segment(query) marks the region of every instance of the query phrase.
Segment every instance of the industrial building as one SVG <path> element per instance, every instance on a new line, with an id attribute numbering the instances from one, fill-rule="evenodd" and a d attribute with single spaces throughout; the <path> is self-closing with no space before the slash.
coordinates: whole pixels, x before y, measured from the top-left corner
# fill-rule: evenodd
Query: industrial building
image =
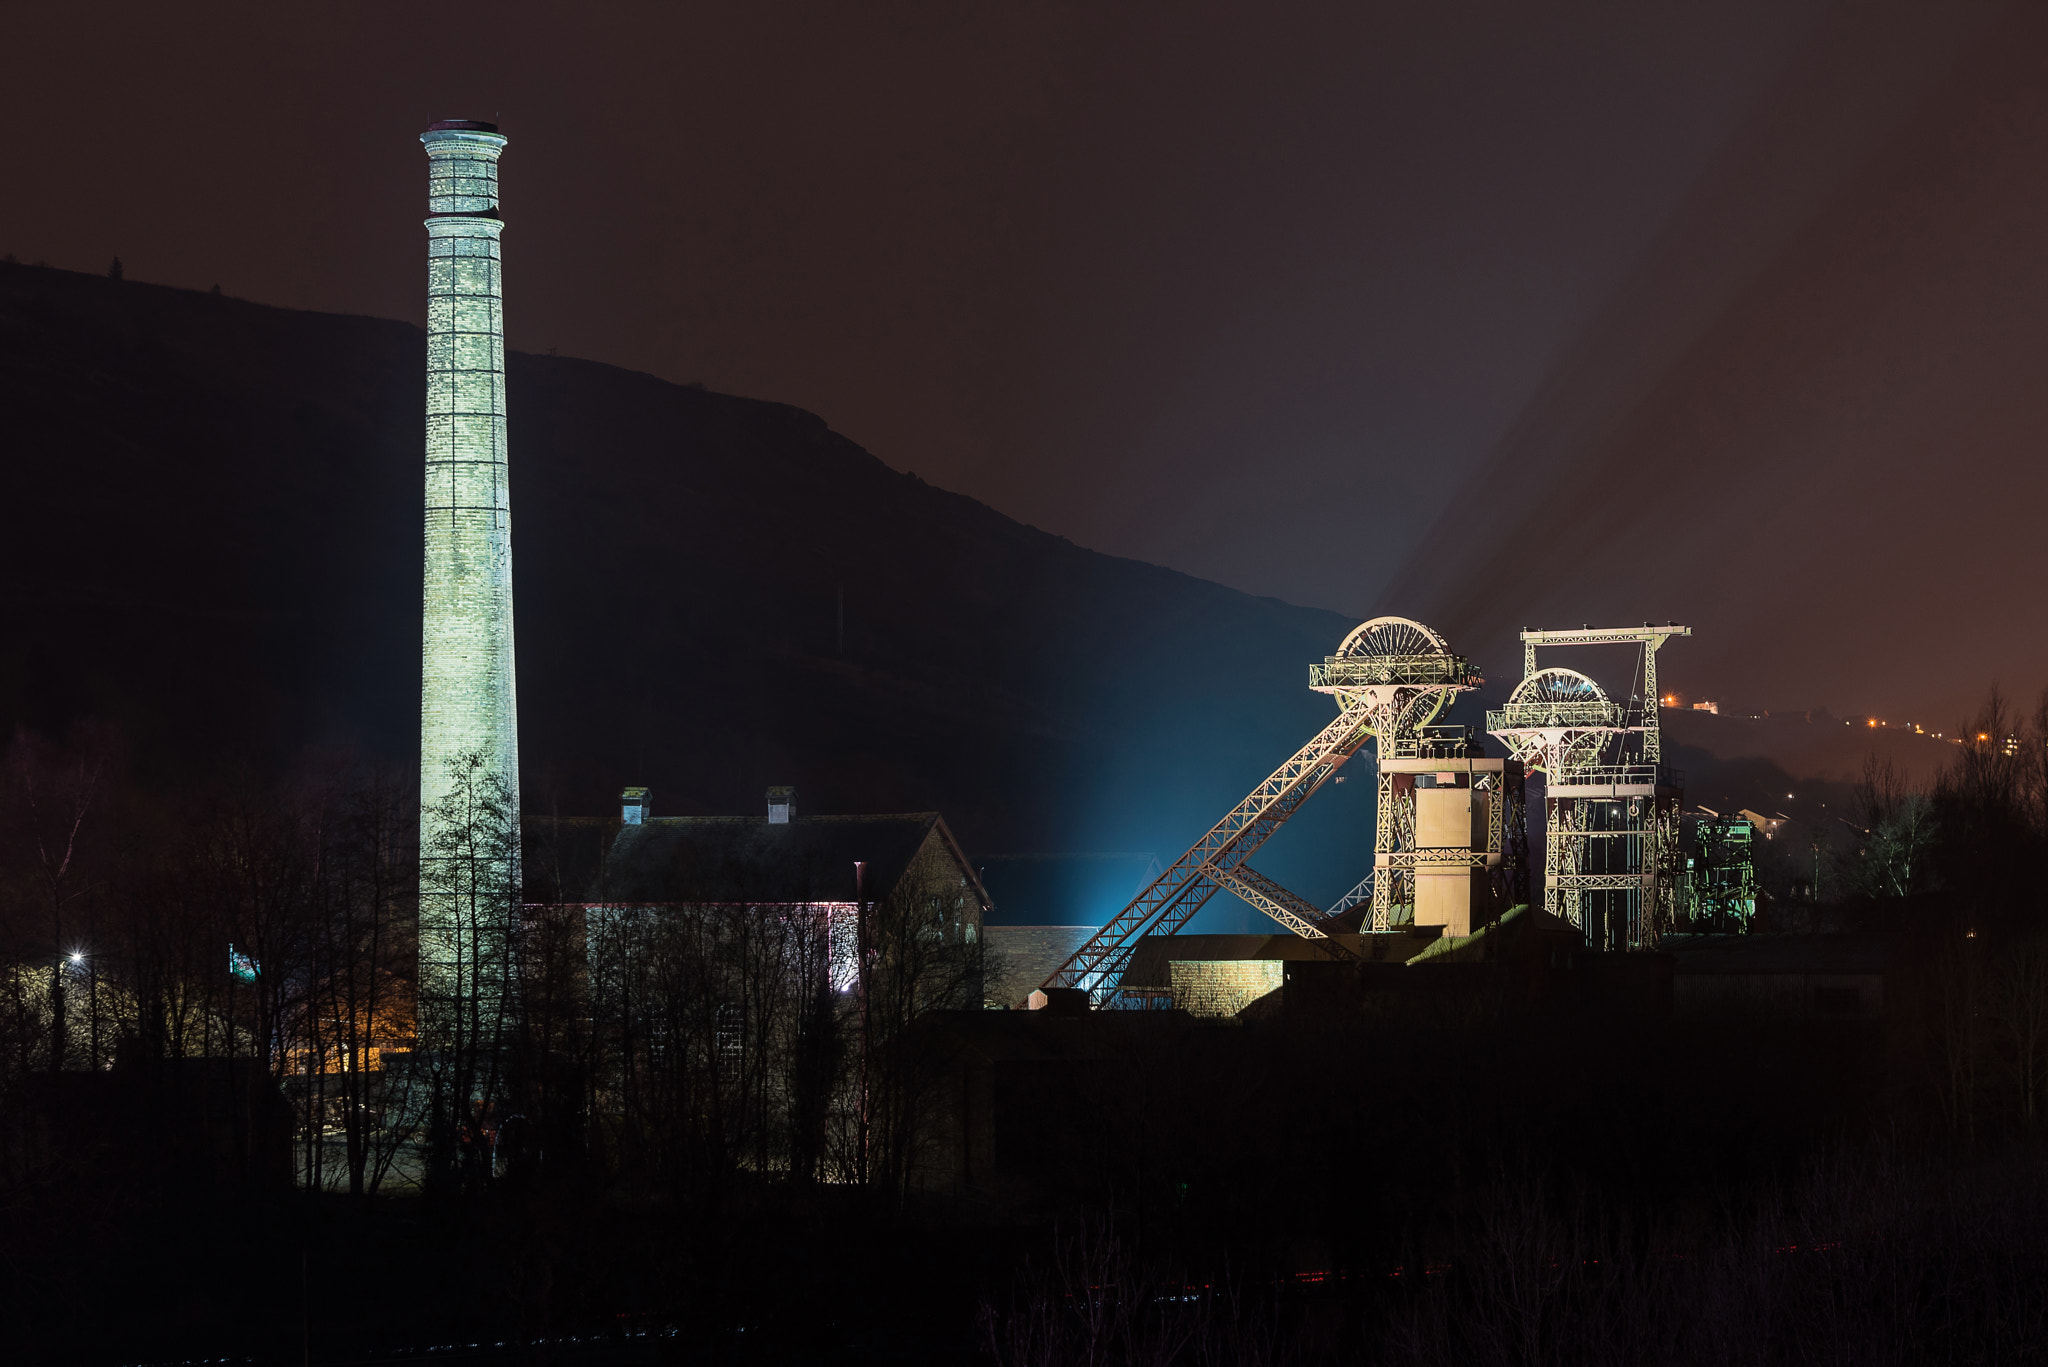
<path id="1" fill-rule="evenodd" d="M 635 926 L 731 907 L 814 926 L 829 947 L 826 976 L 842 990 L 856 971 L 865 909 L 947 888 L 944 935 L 992 950 L 989 1004 L 1055 1003 L 1183 1009 L 1217 1020 L 1272 1007 L 1291 979 L 1336 964 L 1353 974 L 1517 955 L 1557 967 L 1567 938 L 1593 951 L 1648 950 L 1672 930 L 1750 930 L 1755 914 L 1755 874 L 1747 822 L 1703 818 L 1688 857 L 1678 837 L 1683 778 L 1662 761 L 1657 652 L 1685 626 L 1524 631 L 1524 677 L 1484 726 L 1505 753 L 1490 754 L 1475 728 L 1440 724 L 1447 703 L 1483 682 L 1470 662 L 1426 624 L 1390 615 L 1362 623 L 1310 670 L 1309 687 L 1330 698 L 1338 715 L 1170 865 L 1151 864 L 1130 903 L 1102 926 L 1004 926 L 981 942 L 992 901 L 976 870 L 938 816 L 799 817 L 791 789 L 770 789 L 763 817 L 656 817 L 646 789 L 626 788 L 616 819 L 524 821 L 524 847 L 506 854 L 530 901 L 582 909 L 584 946 L 629 954 Z M 445 1047 L 459 1022 L 498 1014 L 508 979 L 503 928 L 462 927 L 450 911 L 451 799 L 519 810 L 498 164 L 507 140 L 489 123 L 447 119 L 421 135 L 430 163 L 421 790 L 423 808 L 420 961 L 422 1047 Z M 1325 908 L 1258 872 L 1250 859 L 1311 796 L 1369 746 L 1378 789 L 1374 837 L 1352 889 Z M 1226 890 L 1273 919 L 1281 935 L 1175 938 L 1210 899 Z M 1538 663 L 1541 649 L 1622 645 L 1638 652 L 1625 687 L 1612 696 L 1589 674 Z M 1543 852 L 1537 868 L 1528 848 L 1526 782 L 1543 781 Z M 1017 862 L 1020 884 L 1044 873 Z"/>
<path id="2" fill-rule="evenodd" d="M 1671 637 L 1691 634 L 1686 626 L 1645 624 L 1639 628 L 1523 631 L 1525 673 L 1505 707 L 1488 713 L 1487 727 L 1514 755 L 1545 774 L 1545 843 L 1542 896 L 1546 911 L 1584 930 L 1589 947 L 1609 949 L 1648 948 L 1671 925 L 1680 869 L 1678 817 L 1683 795 L 1683 777 L 1662 762 L 1656 653 Z M 1538 647 L 1620 645 L 1641 649 L 1630 692 L 1614 702 L 1594 679 L 1574 669 L 1538 666 Z"/>
<path id="3" fill-rule="evenodd" d="M 1503 707 L 1488 712 L 1486 729 L 1508 752 L 1490 757 L 1472 728 L 1437 724 L 1449 699 L 1484 682 L 1435 630 L 1410 619 L 1384 616 L 1360 625 L 1310 674 L 1310 687 L 1333 698 L 1340 715 L 1043 979 L 1032 1006 L 1078 991 L 1097 1006 L 1199 1005 L 1203 1015 L 1232 1015 L 1280 988 L 1284 961 L 1313 959 L 1354 965 L 1436 962 L 1478 943 L 1516 917 L 1523 937 L 1538 925 L 1598 952 L 1651 949 L 1688 906 L 1679 828 L 1683 777 L 1663 761 L 1658 710 L 1657 651 L 1690 629 L 1679 625 L 1523 631 L 1525 674 Z M 1372 745 L 1378 797 L 1371 864 L 1350 891 L 1325 910 L 1255 870 L 1248 860 L 1341 766 Z M 1181 956 L 1163 948 L 1213 895 L 1227 890 L 1272 918 L 1293 937 L 1234 937 L 1228 953 Z M 1538 648 L 1615 645 L 1638 650 L 1629 690 L 1613 701 L 1595 679 L 1575 669 L 1539 666 Z M 1530 773 L 1544 779 L 1544 846 L 1540 890 L 1531 892 L 1525 788 Z"/>
<path id="4" fill-rule="evenodd" d="M 1681 917 L 1686 931 L 1742 933 L 1756 922 L 1759 896 L 1755 844 L 1764 835 L 1753 812 L 1728 816 L 1704 808 L 1690 820 L 1689 847 L 1684 856 L 1685 872 Z"/>
<path id="5" fill-rule="evenodd" d="M 1488 760 L 1466 728 L 1433 725 L 1450 697 L 1481 682 L 1471 665 L 1430 628 L 1408 619 L 1382 616 L 1349 632 L 1335 653 L 1311 668 L 1309 687 L 1333 698 L 1339 715 L 1240 802 L 1043 982 L 1043 993 L 1080 991 L 1099 1004 L 1115 1004 L 1138 944 L 1149 935 L 1175 935 L 1218 892 L 1229 890 L 1332 959 L 1355 961 L 1358 953 L 1342 937 L 1357 928 L 1342 918 L 1362 904 L 1376 934 L 1399 924 L 1436 925 L 1453 935 L 1471 935 L 1512 907 L 1523 838 L 1522 766 L 1514 760 Z M 1371 864 L 1355 888 L 1327 911 L 1251 867 L 1249 858 L 1351 758 L 1376 741 L 1379 753 L 1379 805 Z"/>
<path id="6" fill-rule="evenodd" d="M 630 954 L 638 928 L 724 910 L 815 926 L 823 934 L 830 961 L 818 966 L 841 991 L 855 983 L 860 920 L 872 910 L 922 902 L 949 939 L 968 945 L 978 944 L 990 902 L 971 863 L 941 816 L 934 812 L 867 815 L 801 815 L 791 786 L 770 787 L 762 815 L 657 816 L 647 787 L 624 788 L 617 818 L 563 820 L 531 816 L 525 822 L 524 858 L 534 905 L 579 912 L 593 953 L 592 972 L 603 972 L 595 947 Z"/>

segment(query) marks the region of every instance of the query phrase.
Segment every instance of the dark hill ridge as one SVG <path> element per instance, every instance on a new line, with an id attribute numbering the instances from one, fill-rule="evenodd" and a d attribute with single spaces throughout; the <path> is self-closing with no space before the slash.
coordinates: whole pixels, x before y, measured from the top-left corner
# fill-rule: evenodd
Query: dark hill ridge
<path id="1" fill-rule="evenodd" d="M 797 784 L 803 811 L 942 810 L 970 850 L 1179 849 L 1328 717 L 1328 702 L 1305 691 L 1305 665 L 1328 652 L 1352 622 L 1082 549 L 887 467 L 807 413 L 568 359 L 515 354 L 509 365 L 523 762 L 528 805 L 600 810 L 624 781 L 653 785 L 657 813 L 753 811 L 770 782 Z M 416 751 L 422 333 L 399 322 L 278 310 L 205 294 L 0 264 L 0 424 L 10 488 L 0 516 L 0 702 L 8 719 L 52 730 L 87 715 L 119 720 L 145 772 L 162 778 L 229 759 L 286 764 L 301 746 L 343 741 L 401 759 Z M 1340 888 L 1355 874 L 1336 850 L 1368 809 L 1347 797 L 1273 871 Z"/>

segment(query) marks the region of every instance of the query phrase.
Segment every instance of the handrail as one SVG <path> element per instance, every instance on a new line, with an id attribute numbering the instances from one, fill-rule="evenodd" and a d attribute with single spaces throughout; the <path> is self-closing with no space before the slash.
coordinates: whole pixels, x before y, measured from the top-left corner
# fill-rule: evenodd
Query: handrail
<path id="1" fill-rule="evenodd" d="M 1426 655 L 1347 658 L 1332 657 L 1310 666 L 1310 685 L 1312 689 L 1382 685 L 1440 686 L 1464 684 L 1471 680 L 1471 663 L 1460 655 Z"/>
<path id="2" fill-rule="evenodd" d="M 1684 771 L 1662 764 L 1632 764 L 1585 765 L 1569 768 L 1547 777 L 1548 786 L 1575 785 L 1684 786 Z"/>
<path id="3" fill-rule="evenodd" d="M 1554 728 L 1577 729 L 1621 729 L 1626 725 L 1627 709 L 1623 705 L 1608 701 L 1575 703 L 1551 702 L 1510 704 L 1502 708 L 1489 710 L 1486 715 L 1486 729 L 1492 733 L 1513 730 Z"/>

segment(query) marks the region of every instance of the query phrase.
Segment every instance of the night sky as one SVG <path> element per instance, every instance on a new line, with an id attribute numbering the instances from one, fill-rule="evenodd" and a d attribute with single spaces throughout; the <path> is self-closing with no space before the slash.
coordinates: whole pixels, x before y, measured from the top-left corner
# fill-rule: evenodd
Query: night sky
<path id="1" fill-rule="evenodd" d="M 1986 5 L 1737 0 L 1710 6 L 1611 4 L 253 6 L 64 5 L 11 12 L 0 60 L 0 253 L 98 272 L 118 253 L 131 277 L 297 307 L 423 320 L 424 124 L 463 115 L 504 126 L 510 341 L 809 408 L 887 462 L 1079 542 L 1313 606 L 1425 616 L 1506 675 L 1522 623 L 1685 618 L 1704 632 L 1666 657 L 1673 683 L 1751 703 L 1948 719 L 1994 677 L 2026 693 L 2048 676 L 2037 603 L 2041 347 L 2048 342 L 2048 32 L 2030 12 Z"/>

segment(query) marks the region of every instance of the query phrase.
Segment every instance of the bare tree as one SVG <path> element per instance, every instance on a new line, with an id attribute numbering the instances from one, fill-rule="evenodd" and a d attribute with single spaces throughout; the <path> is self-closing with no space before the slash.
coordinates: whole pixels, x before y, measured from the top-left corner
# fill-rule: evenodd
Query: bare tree
<path id="1" fill-rule="evenodd" d="M 590 1013 L 596 1042 L 591 1065 L 596 1082 L 593 1132 L 623 1169 L 643 1173 L 678 1197 L 711 1198 L 738 1172 L 785 1173 L 807 1182 L 818 1172 L 829 1115 L 839 1092 L 843 1000 L 832 987 L 829 921 L 822 909 L 749 900 L 696 902 L 686 895 L 660 905 L 592 909 L 588 932 Z"/>
<path id="2" fill-rule="evenodd" d="M 59 747 L 23 729 L 16 734 L 6 760 L 15 855 L 26 864 L 46 926 L 43 1015 L 47 1032 L 41 1063 L 51 1073 L 64 1070 L 73 1023 L 68 994 L 79 963 L 72 957 L 81 951 L 72 943 L 71 910 L 84 894 L 85 879 L 81 875 L 83 837 L 101 791 L 106 762 L 104 745 L 100 737 L 86 735 L 69 747 Z M 26 984 L 17 976 L 14 986 L 18 1011 L 27 1004 L 20 998 Z"/>
<path id="3" fill-rule="evenodd" d="M 928 1011 L 979 1008 L 983 996 L 984 965 L 978 907 L 954 865 L 929 849 L 918 856 L 886 899 L 868 911 L 863 929 L 862 1046 L 869 1060 L 861 1125 L 853 1126 L 850 1166 L 869 1184 L 882 1186 L 899 1204 L 906 1199 L 928 1127 L 926 1121 L 943 1074 L 937 1037 L 911 1028 Z"/>
<path id="4" fill-rule="evenodd" d="M 516 980 L 512 958 L 520 896 L 518 812 L 508 785 L 478 751 L 450 760 L 447 793 L 432 810 L 431 832 L 421 848 L 419 931 L 421 975 L 418 1006 L 419 1062 L 429 1070 L 433 1117 L 429 1126 L 429 1177 L 482 1185 L 489 1177 L 489 1134 L 502 1094 Z"/>
<path id="5" fill-rule="evenodd" d="M 404 1084 L 383 1062 L 409 1042 L 416 1006 L 409 973 L 416 946 L 411 931 L 418 870 L 411 844 L 413 785 L 394 773 L 374 770 L 346 775 L 325 794 L 316 818 L 317 848 L 308 986 L 299 1020 L 299 1054 L 305 1059 L 309 1185 L 325 1186 L 326 1130 L 338 1118 L 347 1189 L 358 1198 L 373 1193 L 391 1159 L 393 1127 L 406 1128 Z"/>
<path id="6" fill-rule="evenodd" d="M 1936 810 L 1928 795 L 1907 785 L 1905 777 L 1889 757 L 1883 758 L 1869 757 L 1855 792 L 1865 823 L 1859 861 L 1855 868 L 1858 883 L 1868 895 L 1881 898 L 1905 898 L 1925 889 L 1930 878 L 1929 859 L 1936 832 Z"/>

